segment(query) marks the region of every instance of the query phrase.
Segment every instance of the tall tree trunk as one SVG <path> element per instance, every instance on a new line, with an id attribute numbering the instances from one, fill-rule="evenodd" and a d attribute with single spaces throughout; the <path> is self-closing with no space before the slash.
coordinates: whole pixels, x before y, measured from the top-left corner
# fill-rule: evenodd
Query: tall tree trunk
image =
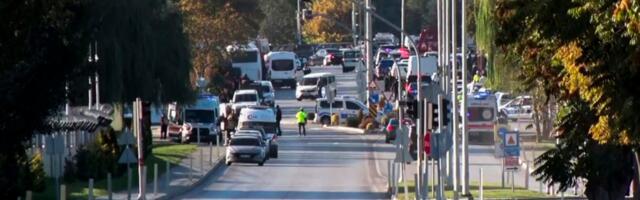
<path id="1" fill-rule="evenodd" d="M 633 150 L 634 158 L 634 165 L 633 174 L 634 176 L 632 186 L 633 190 L 633 194 L 632 194 L 634 199 L 640 199 L 640 153 L 637 148 Z"/>

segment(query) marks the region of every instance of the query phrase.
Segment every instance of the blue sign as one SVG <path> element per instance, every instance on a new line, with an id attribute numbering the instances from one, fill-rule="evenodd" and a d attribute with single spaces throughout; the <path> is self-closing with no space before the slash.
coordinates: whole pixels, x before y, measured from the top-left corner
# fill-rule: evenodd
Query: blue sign
<path id="1" fill-rule="evenodd" d="M 500 135 L 502 136 L 502 140 L 503 144 L 502 144 L 505 156 L 520 156 L 520 141 L 519 132 L 513 132 L 505 131 L 504 132 L 502 128 L 498 131 L 500 131 Z"/>
<path id="2" fill-rule="evenodd" d="M 369 101 L 374 104 L 377 104 L 379 101 L 379 94 L 375 93 L 374 93 L 370 94 L 370 96 Z"/>
<path id="3" fill-rule="evenodd" d="M 504 156 L 520 156 L 520 148 L 505 148 L 504 151 Z"/>
<path id="4" fill-rule="evenodd" d="M 390 103 L 386 103 L 384 107 L 383 113 L 384 112 L 386 114 L 391 113 L 393 111 L 393 107 Z"/>

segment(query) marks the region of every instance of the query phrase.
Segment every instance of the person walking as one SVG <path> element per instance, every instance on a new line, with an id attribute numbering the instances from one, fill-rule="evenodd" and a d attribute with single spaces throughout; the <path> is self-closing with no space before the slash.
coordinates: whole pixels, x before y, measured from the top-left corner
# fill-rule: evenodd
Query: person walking
<path id="1" fill-rule="evenodd" d="M 303 108 L 300 108 L 299 112 L 297 112 L 296 116 L 298 124 L 299 134 L 301 136 L 306 136 L 306 128 L 307 114 L 304 110 Z"/>
<path id="2" fill-rule="evenodd" d="M 166 139 L 167 137 L 168 121 L 166 115 L 162 114 L 160 122 L 160 139 Z"/>
<path id="3" fill-rule="evenodd" d="M 280 136 L 282 135 L 281 125 L 280 125 L 282 117 L 282 112 L 279 106 L 280 105 L 276 105 L 276 125 L 277 135 Z"/>

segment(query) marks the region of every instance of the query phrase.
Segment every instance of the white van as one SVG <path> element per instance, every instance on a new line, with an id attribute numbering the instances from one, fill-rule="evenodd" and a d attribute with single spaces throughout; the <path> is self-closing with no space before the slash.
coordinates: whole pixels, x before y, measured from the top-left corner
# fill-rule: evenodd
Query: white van
<path id="1" fill-rule="evenodd" d="M 427 53 L 427 55 L 419 58 L 421 70 L 420 73 L 425 76 L 430 76 L 438 72 L 437 68 L 437 54 Z M 416 79 L 418 60 L 415 56 L 410 56 L 409 58 L 407 76 L 406 75 L 406 80 L 414 80 Z"/>
<path id="2" fill-rule="evenodd" d="M 234 93 L 232 101 L 231 100 L 232 105 L 232 109 L 237 112 L 241 109 L 245 107 L 252 106 L 257 106 L 261 105 L 262 101 L 259 94 L 257 90 L 253 89 L 245 89 L 243 90 L 236 90 Z"/>
<path id="3" fill-rule="evenodd" d="M 274 110 L 272 108 L 264 106 L 251 106 L 249 107 L 243 108 L 240 112 L 238 119 L 238 125 L 237 130 L 245 130 L 249 129 L 258 130 L 264 131 L 264 137 L 265 141 L 269 147 L 269 153 L 270 157 L 277 158 L 278 154 L 278 144 L 276 140 L 277 135 L 276 128 L 276 118 Z"/>
<path id="4" fill-rule="evenodd" d="M 247 75 L 250 79 L 255 81 L 258 80 L 262 80 L 262 60 L 259 49 L 257 48 L 255 44 L 248 44 L 248 45 L 237 47 L 230 46 L 226 49 L 232 54 L 232 67 L 240 69 L 241 73 Z"/>
<path id="5" fill-rule="evenodd" d="M 208 141 L 215 141 L 216 138 L 220 131 L 217 126 L 216 122 L 220 112 L 219 109 L 220 102 L 217 96 L 206 94 L 201 94 L 194 105 L 189 105 L 184 107 L 181 114 L 182 124 L 188 124 L 191 128 L 191 132 L 170 132 L 169 137 L 171 140 L 179 142 L 197 142 L 199 139 L 201 142 Z"/>
<path id="6" fill-rule="evenodd" d="M 329 125 L 331 120 L 331 113 L 338 113 L 340 117 L 340 123 L 345 123 L 348 117 L 356 117 L 359 110 L 363 112 L 363 116 L 369 115 L 369 110 L 365 104 L 358 100 L 354 97 L 335 97 L 333 104 L 330 105 L 326 98 L 318 99 L 316 101 L 316 105 L 315 109 L 316 115 L 314 122 L 323 124 L 324 125 Z"/>
<path id="7" fill-rule="evenodd" d="M 327 91 L 334 92 L 334 97 L 337 93 L 337 87 L 335 75 L 328 73 L 312 73 L 304 76 L 298 83 L 296 90 L 296 100 L 300 101 L 305 98 L 315 99 L 323 96 L 323 90 L 326 88 Z"/>
<path id="8" fill-rule="evenodd" d="M 265 64 L 267 71 L 267 79 L 271 81 L 275 86 L 289 86 L 295 89 L 297 80 L 300 76 L 297 69 L 298 69 L 300 64 L 297 60 L 295 52 L 281 51 L 274 51 L 276 52 L 271 52 L 265 55 Z"/>

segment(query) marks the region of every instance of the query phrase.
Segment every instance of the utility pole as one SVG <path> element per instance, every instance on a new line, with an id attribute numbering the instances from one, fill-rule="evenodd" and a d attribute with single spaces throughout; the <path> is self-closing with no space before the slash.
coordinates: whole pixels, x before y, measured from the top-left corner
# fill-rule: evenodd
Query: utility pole
<path id="1" fill-rule="evenodd" d="M 358 36 L 357 29 L 357 10 L 356 5 L 353 1 L 352 4 L 352 11 L 351 15 L 352 27 L 351 25 L 353 42 L 354 47 L 357 46 L 357 34 Z"/>
<path id="2" fill-rule="evenodd" d="M 401 0 L 401 31 L 400 46 L 404 46 L 405 34 L 405 0 Z"/>
<path id="3" fill-rule="evenodd" d="M 371 96 L 371 88 L 368 87 L 372 80 L 372 71 L 373 67 L 372 60 L 372 18 L 371 13 L 367 11 L 365 15 L 365 51 L 366 56 L 365 60 L 366 72 L 366 82 L 367 80 L 366 88 L 367 86 L 366 98 L 367 106 L 370 107 L 370 102 L 369 100 Z M 371 9 L 371 0 L 365 0 L 365 6 L 367 10 Z"/>
<path id="4" fill-rule="evenodd" d="M 457 74 L 458 70 L 457 61 L 457 45 L 456 41 L 457 37 L 457 28 L 458 24 L 456 18 L 457 11 L 456 8 L 456 1 L 451 1 L 451 18 L 452 30 L 451 34 L 452 52 L 452 92 L 451 96 L 452 108 L 452 119 L 453 149 L 452 154 L 453 152 L 453 191 L 454 199 L 458 199 L 460 182 L 459 175 L 459 133 L 459 122 L 458 117 L 460 114 L 458 109 L 459 105 L 459 102 L 457 98 L 458 93 L 457 88 Z"/>
<path id="5" fill-rule="evenodd" d="M 462 191 L 462 195 L 467 196 L 469 195 L 469 175 L 468 140 L 467 123 L 468 121 L 466 113 L 468 112 L 467 97 L 467 75 L 468 71 L 467 64 L 467 44 L 466 40 L 467 36 L 466 31 L 466 0 L 462 0 L 461 8 L 462 12 L 461 27 L 461 37 L 462 64 L 462 85 L 463 83 L 462 92 L 463 93 L 462 100 L 462 131 Z"/>
<path id="6" fill-rule="evenodd" d="M 438 66 L 440 70 L 439 74 L 440 78 L 439 78 L 442 91 L 446 91 L 445 86 L 447 85 L 445 80 L 446 70 L 445 58 L 444 53 L 445 51 L 444 34 L 443 9 L 443 0 L 437 0 L 437 15 L 438 49 Z M 442 174 L 442 156 L 438 156 L 437 163 L 438 161 L 438 172 L 437 181 L 431 184 L 436 184 L 439 186 L 435 192 L 436 199 L 441 199 L 442 197 L 443 187 L 441 187 L 443 183 Z M 439 112 L 438 116 L 438 120 L 439 124 L 437 128 L 436 133 L 441 135 L 438 137 L 433 137 L 432 142 L 435 142 L 435 147 L 440 150 L 439 145 L 441 136 L 444 135 L 442 128 L 443 126 L 442 121 L 444 114 Z M 436 103 L 440 102 L 441 95 L 438 93 Z M 433 174 L 435 177 L 435 170 Z"/>
<path id="7" fill-rule="evenodd" d="M 302 44 L 301 27 L 301 0 L 297 0 L 296 20 L 297 29 L 296 38 L 297 44 L 300 45 Z"/>

